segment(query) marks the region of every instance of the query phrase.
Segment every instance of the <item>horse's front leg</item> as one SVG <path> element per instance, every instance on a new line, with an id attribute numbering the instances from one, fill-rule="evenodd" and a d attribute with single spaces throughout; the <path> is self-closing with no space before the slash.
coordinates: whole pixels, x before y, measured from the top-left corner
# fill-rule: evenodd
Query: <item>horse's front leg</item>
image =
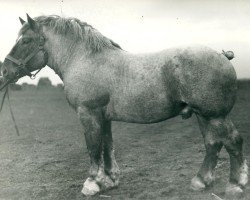
<path id="1" fill-rule="evenodd" d="M 111 127 L 111 121 L 104 121 L 104 127 L 103 125 L 104 130 L 103 147 L 104 154 L 103 152 L 104 163 L 105 173 L 108 174 L 115 184 L 116 185 L 118 185 L 119 181 L 120 171 L 118 166 L 116 162 L 114 151 L 112 134 Z"/>
<path id="2" fill-rule="evenodd" d="M 85 107 L 80 107 L 76 110 L 80 119 L 84 129 L 85 138 L 90 158 L 91 165 L 89 171 L 90 175 L 85 182 L 82 191 L 83 194 L 88 195 L 94 195 L 102 190 L 104 190 L 115 186 L 115 182 L 111 179 L 109 175 L 105 173 L 103 155 L 104 140 L 105 130 L 105 120 L 103 116 L 101 108 L 95 109 L 89 109 Z"/>

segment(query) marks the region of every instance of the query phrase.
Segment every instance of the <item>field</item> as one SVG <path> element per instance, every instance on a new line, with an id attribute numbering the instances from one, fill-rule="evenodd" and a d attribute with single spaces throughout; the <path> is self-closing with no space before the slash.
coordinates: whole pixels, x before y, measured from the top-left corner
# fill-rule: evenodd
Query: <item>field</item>
<path id="1" fill-rule="evenodd" d="M 180 116 L 164 122 L 148 125 L 131 124 L 118 122 L 113 123 L 113 134 L 116 150 L 117 161 L 121 170 L 120 184 L 118 188 L 103 193 L 87 199 L 81 194 L 82 184 L 88 175 L 89 159 L 81 126 L 74 111 L 69 106 L 61 89 L 51 88 L 35 88 L 18 91 L 12 91 L 10 96 L 13 109 L 20 132 L 20 136 L 16 135 L 9 111 L 7 101 L 0 116 L 0 199 L 9 200 L 49 199 L 53 200 L 106 199 L 144 199 L 193 200 L 205 200 L 216 199 L 210 194 L 214 193 L 224 199 L 224 190 L 228 179 L 229 169 L 229 160 L 226 151 L 222 150 L 216 172 L 216 181 L 212 187 L 202 192 L 194 192 L 189 189 L 190 181 L 200 167 L 205 152 L 201 136 L 195 116 L 187 120 L 182 120 Z M 237 102 L 231 114 L 232 119 L 244 138 L 244 151 L 246 158 L 250 160 L 250 109 L 250 83 L 239 84 L 239 89 Z M 245 200 L 250 196 L 249 184 L 246 189 Z"/>

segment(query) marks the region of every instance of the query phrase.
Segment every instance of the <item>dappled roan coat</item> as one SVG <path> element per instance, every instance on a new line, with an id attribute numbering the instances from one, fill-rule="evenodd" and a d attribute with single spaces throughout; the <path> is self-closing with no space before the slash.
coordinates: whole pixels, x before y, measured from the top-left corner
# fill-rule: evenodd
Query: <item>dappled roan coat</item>
<path id="1" fill-rule="evenodd" d="M 236 96 L 236 74 L 232 65 L 226 56 L 207 47 L 202 46 L 175 48 L 164 50 L 160 52 L 147 54 L 132 54 L 121 49 L 119 45 L 102 35 L 91 26 L 74 18 L 63 18 L 56 16 L 40 16 L 34 20 L 28 16 L 28 22 L 21 21 L 23 25 L 18 37 L 18 41 L 4 61 L 4 66 L 2 70 L 5 79 L 10 79 L 18 75 L 25 75 L 16 65 L 11 58 L 24 59 L 42 43 L 43 51 L 39 52 L 28 62 L 29 72 L 47 65 L 56 71 L 64 83 L 64 89 L 69 103 L 75 109 L 84 128 L 85 138 L 91 161 L 90 174 L 84 184 L 82 192 L 86 195 L 93 195 L 102 190 L 118 186 L 119 178 L 119 169 L 115 160 L 111 129 L 111 121 L 120 121 L 140 123 L 150 123 L 162 121 L 180 115 L 187 119 L 195 112 L 206 145 L 206 155 L 203 163 L 198 173 L 191 181 L 191 187 L 195 190 L 201 190 L 212 183 L 214 179 L 213 172 L 217 162 L 219 152 L 223 146 L 227 149 L 231 160 L 231 169 L 229 183 L 226 190 L 227 194 L 232 195 L 242 194 L 243 188 L 247 182 L 247 166 L 242 154 L 242 138 L 234 126 L 228 115 L 234 104 Z"/>

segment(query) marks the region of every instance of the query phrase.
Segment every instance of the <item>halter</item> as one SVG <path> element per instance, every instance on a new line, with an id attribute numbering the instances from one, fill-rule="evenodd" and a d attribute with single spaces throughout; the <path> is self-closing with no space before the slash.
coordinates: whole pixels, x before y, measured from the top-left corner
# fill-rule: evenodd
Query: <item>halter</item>
<path id="1" fill-rule="evenodd" d="M 22 71 L 32 79 L 34 79 L 36 75 L 42 68 L 39 69 L 35 74 L 31 74 L 27 66 L 27 64 L 38 52 L 42 51 L 44 55 L 46 66 L 48 59 L 48 55 L 44 48 L 45 40 L 44 36 L 39 36 L 39 47 L 36 49 L 29 55 L 23 60 L 24 59 L 17 59 L 12 56 L 9 54 L 4 58 L 14 63 L 19 67 L 17 72 L 17 79 L 18 77 Z"/>

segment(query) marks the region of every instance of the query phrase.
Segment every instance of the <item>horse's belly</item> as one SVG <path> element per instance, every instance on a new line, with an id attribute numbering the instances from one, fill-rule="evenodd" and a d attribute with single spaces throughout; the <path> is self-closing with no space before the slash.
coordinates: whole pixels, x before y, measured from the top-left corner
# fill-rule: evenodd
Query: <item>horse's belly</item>
<path id="1" fill-rule="evenodd" d="M 175 116 L 179 114 L 181 108 L 177 105 L 167 98 L 166 94 L 161 93 L 155 96 L 147 95 L 142 95 L 134 96 L 133 98 L 125 97 L 117 99 L 112 99 L 106 110 L 106 114 L 108 118 L 114 121 L 120 121 L 138 123 L 153 123 L 157 122 L 162 121 Z"/>
<path id="2" fill-rule="evenodd" d="M 150 59 L 152 60 L 147 60 L 142 63 L 138 61 L 133 63 L 130 68 L 126 70 L 120 80 L 114 83 L 115 86 L 110 97 L 110 101 L 107 107 L 106 112 L 108 117 L 112 120 L 116 120 L 129 122 L 142 123 L 151 123 L 161 121 L 172 117 L 177 115 L 180 111 L 177 105 L 178 100 L 170 85 L 166 82 L 166 78 L 162 70 L 164 65 L 163 59 Z"/>

